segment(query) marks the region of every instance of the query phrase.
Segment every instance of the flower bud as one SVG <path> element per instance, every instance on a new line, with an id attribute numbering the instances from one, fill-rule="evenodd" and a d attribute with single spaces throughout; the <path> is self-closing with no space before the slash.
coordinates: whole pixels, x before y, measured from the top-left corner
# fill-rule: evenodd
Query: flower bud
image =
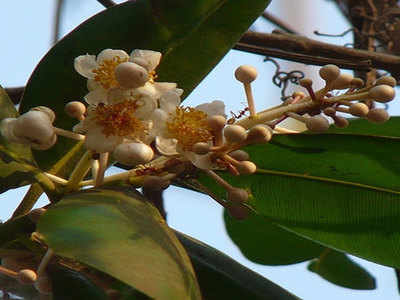
<path id="1" fill-rule="evenodd" d="M 266 125 L 260 125 L 262 124 L 254 126 L 250 129 L 247 135 L 247 141 L 250 143 L 266 143 L 270 141 L 272 137 L 272 129 Z"/>
<path id="2" fill-rule="evenodd" d="M 233 158 L 238 161 L 245 161 L 249 159 L 249 154 L 246 152 L 242 150 L 236 150 L 234 151 L 229 153 L 229 157 L 230 156 Z"/>
<path id="3" fill-rule="evenodd" d="M 208 125 L 215 131 L 219 131 L 223 129 L 226 123 L 226 119 L 224 116 L 220 115 L 216 115 L 209 117 L 207 120 Z"/>
<path id="4" fill-rule="evenodd" d="M 239 67 L 238 67 L 235 72 L 235 78 L 239 81 L 245 84 L 246 84 L 250 83 L 256 79 L 258 74 L 256 69 L 253 67 L 249 65 L 243 65 Z"/>
<path id="5" fill-rule="evenodd" d="M 49 108 L 45 106 L 40 106 L 32 108 L 31 107 L 30 111 L 40 111 L 46 114 L 48 117 L 51 123 L 53 123 L 56 117 L 54 111 Z"/>
<path id="6" fill-rule="evenodd" d="M 352 115 L 360 117 L 364 117 L 368 114 L 369 110 L 368 106 L 365 104 L 360 102 L 358 103 L 354 103 L 349 107 L 349 111 Z"/>
<path id="7" fill-rule="evenodd" d="M 229 125 L 224 128 L 224 132 L 223 133 L 227 142 L 232 143 L 238 143 L 242 142 L 246 139 L 247 135 L 246 129 L 239 125 Z"/>
<path id="8" fill-rule="evenodd" d="M 35 271 L 28 269 L 23 269 L 18 272 L 17 279 L 19 282 L 19 283 L 27 285 L 32 284 L 34 284 L 37 279 L 37 275 Z"/>
<path id="9" fill-rule="evenodd" d="M 299 82 L 300 86 L 307 88 L 305 87 L 311 87 L 313 83 L 313 81 L 312 80 L 308 78 L 303 78 L 305 79 L 300 79 Z"/>
<path id="10" fill-rule="evenodd" d="M 118 82 L 121 86 L 121 87 L 129 89 L 130 88 L 137 88 L 143 86 L 149 79 L 149 75 L 147 70 L 141 66 L 135 63 L 129 62 L 125 62 L 118 65 L 115 69 L 115 77 Z"/>
<path id="11" fill-rule="evenodd" d="M 240 164 L 239 164 L 235 166 L 240 174 L 245 175 L 251 174 L 255 173 L 255 172 L 257 168 L 255 164 L 253 162 L 249 161 L 241 161 Z"/>
<path id="12" fill-rule="evenodd" d="M 145 144 L 139 143 L 123 143 L 118 145 L 115 149 L 113 153 L 114 158 L 119 162 L 126 165 L 131 166 L 135 166 L 139 164 L 143 164 L 148 162 L 153 159 L 154 153 L 151 147 Z"/>
<path id="13" fill-rule="evenodd" d="M 375 85 L 388 85 L 392 87 L 395 87 L 397 84 L 397 82 L 395 78 L 391 76 L 383 76 L 376 80 Z"/>
<path id="14" fill-rule="evenodd" d="M 329 127 L 330 125 L 327 119 L 321 116 L 316 116 L 307 118 L 306 119 L 305 123 L 308 130 L 316 132 L 326 131 Z"/>
<path id="15" fill-rule="evenodd" d="M 334 117 L 336 114 L 336 110 L 332 107 L 328 107 L 324 109 L 323 112 L 326 115 L 330 117 Z"/>
<path id="16" fill-rule="evenodd" d="M 389 120 L 390 116 L 386 110 L 378 108 L 375 108 L 370 110 L 366 117 L 368 121 L 375 123 L 383 123 Z"/>
<path id="17" fill-rule="evenodd" d="M 82 119 L 82 117 L 86 111 L 86 106 L 81 102 L 77 101 L 73 101 L 68 103 L 65 105 L 65 111 L 70 117 L 78 119 Z"/>
<path id="18" fill-rule="evenodd" d="M 194 144 L 192 148 L 192 151 L 197 154 L 202 155 L 209 153 L 210 149 L 210 145 L 207 143 L 201 142 L 197 142 L 199 143 Z"/>
<path id="19" fill-rule="evenodd" d="M 233 203 L 239 204 L 244 203 L 248 201 L 249 196 L 248 192 L 245 189 L 233 187 L 227 191 L 227 200 Z"/>
<path id="20" fill-rule="evenodd" d="M 349 74 L 343 73 L 338 76 L 338 77 L 332 84 L 332 89 L 342 89 L 349 88 L 353 79 L 353 76 Z"/>
<path id="21" fill-rule="evenodd" d="M 319 74 L 321 78 L 327 82 L 331 82 L 337 79 L 340 74 L 340 69 L 335 65 L 330 64 L 324 66 L 319 70 Z"/>
<path id="22" fill-rule="evenodd" d="M 394 99 L 395 93 L 394 89 L 391 86 L 387 85 L 379 85 L 374 87 L 369 90 L 369 97 L 378 102 L 385 103 L 390 101 Z"/>
<path id="23" fill-rule="evenodd" d="M 352 87 L 356 88 L 360 88 L 364 86 L 364 81 L 360 78 L 353 78 L 350 84 L 351 84 Z"/>
<path id="24" fill-rule="evenodd" d="M 347 119 L 343 117 L 337 116 L 334 119 L 334 124 L 339 128 L 345 128 L 349 126 L 349 123 Z"/>

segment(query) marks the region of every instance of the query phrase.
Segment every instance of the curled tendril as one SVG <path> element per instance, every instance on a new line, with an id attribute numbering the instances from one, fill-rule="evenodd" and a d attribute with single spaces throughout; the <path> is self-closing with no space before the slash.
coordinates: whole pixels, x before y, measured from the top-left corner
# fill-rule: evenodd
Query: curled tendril
<path id="1" fill-rule="evenodd" d="M 290 83 L 298 85 L 299 84 L 299 80 L 304 78 L 306 76 L 305 75 L 302 71 L 298 70 L 294 70 L 290 72 L 288 72 L 280 71 L 280 66 L 278 62 L 271 58 L 267 57 L 263 60 L 272 62 L 275 65 L 276 69 L 274 76 L 272 78 L 272 82 L 281 89 L 281 99 L 282 101 L 286 100 L 289 96 L 286 95 L 286 90 L 288 86 L 289 82 Z"/>

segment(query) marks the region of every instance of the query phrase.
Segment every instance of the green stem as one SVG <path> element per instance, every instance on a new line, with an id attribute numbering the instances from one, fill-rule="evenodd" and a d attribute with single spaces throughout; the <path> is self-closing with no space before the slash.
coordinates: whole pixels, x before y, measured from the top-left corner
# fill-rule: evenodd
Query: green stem
<path id="1" fill-rule="evenodd" d="M 91 162 L 92 156 L 90 151 L 86 151 L 76 166 L 69 179 L 69 181 L 65 189 L 66 192 L 69 192 L 74 191 L 79 189 L 79 184 L 83 179 L 84 178 L 91 167 Z"/>
<path id="2" fill-rule="evenodd" d="M 33 183 L 35 184 L 32 184 L 27 192 L 19 205 L 14 212 L 12 216 L 12 218 L 14 218 L 27 214 L 33 207 L 39 198 L 43 193 L 43 189 L 41 187 L 38 183 Z"/>

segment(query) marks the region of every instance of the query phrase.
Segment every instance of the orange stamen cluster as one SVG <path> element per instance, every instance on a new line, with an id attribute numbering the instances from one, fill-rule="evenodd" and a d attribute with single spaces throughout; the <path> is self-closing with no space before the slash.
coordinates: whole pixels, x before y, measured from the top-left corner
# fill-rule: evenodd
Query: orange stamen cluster
<path id="1" fill-rule="evenodd" d="M 96 107 L 95 114 L 95 122 L 103 128 L 102 133 L 108 137 L 112 135 L 114 136 L 129 137 L 127 136 L 136 137 L 142 136 L 146 132 L 146 128 L 143 122 L 136 118 L 134 114 L 138 107 L 137 101 L 126 100 L 115 104 L 106 105 L 101 103 Z"/>
<path id="2" fill-rule="evenodd" d="M 100 83 L 105 89 L 109 89 L 113 87 L 117 87 L 118 83 L 115 77 L 115 73 L 114 72 L 116 67 L 120 64 L 124 62 L 128 61 L 128 59 L 122 59 L 118 56 L 116 56 L 109 60 L 104 60 L 101 64 L 100 63 L 98 68 L 93 70 L 92 72 L 96 74 L 94 78 L 94 80 Z"/>
<path id="3" fill-rule="evenodd" d="M 150 83 L 154 83 L 156 78 L 159 76 L 157 75 L 155 70 L 152 71 L 150 71 L 149 74 L 149 81 Z"/>
<path id="4" fill-rule="evenodd" d="M 207 122 L 207 114 L 199 110 L 193 108 L 187 107 L 177 107 L 174 115 L 171 121 L 167 122 L 167 129 L 169 134 L 171 138 L 177 139 L 179 144 L 183 150 L 187 151 L 191 150 L 193 145 L 200 142 L 206 142 L 210 141 L 213 137 L 211 130 Z"/>

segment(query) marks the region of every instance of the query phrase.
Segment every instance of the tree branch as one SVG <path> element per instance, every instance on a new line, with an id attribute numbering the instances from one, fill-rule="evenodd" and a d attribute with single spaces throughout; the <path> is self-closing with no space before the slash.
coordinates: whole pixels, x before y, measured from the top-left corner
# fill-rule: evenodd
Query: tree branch
<path id="1" fill-rule="evenodd" d="M 255 32 L 246 32 L 242 37 L 237 46 L 241 50 L 250 50 L 250 47 L 259 50 L 270 51 L 270 56 L 274 56 L 273 52 L 282 55 L 277 57 L 303 62 L 298 57 L 302 55 L 307 57 L 307 63 L 317 65 L 321 63 L 321 58 L 327 59 L 327 63 L 336 63 L 338 59 L 341 63 L 346 62 L 348 68 L 351 64 L 365 67 L 368 62 L 370 67 L 385 70 L 391 73 L 396 79 L 400 79 L 400 57 L 393 55 L 349 48 L 343 46 L 339 46 L 321 42 L 301 36 L 283 33 L 280 31 L 275 31 L 270 34 Z M 249 48 L 243 47 L 245 44 Z M 264 55 L 267 53 L 259 53 Z"/>

